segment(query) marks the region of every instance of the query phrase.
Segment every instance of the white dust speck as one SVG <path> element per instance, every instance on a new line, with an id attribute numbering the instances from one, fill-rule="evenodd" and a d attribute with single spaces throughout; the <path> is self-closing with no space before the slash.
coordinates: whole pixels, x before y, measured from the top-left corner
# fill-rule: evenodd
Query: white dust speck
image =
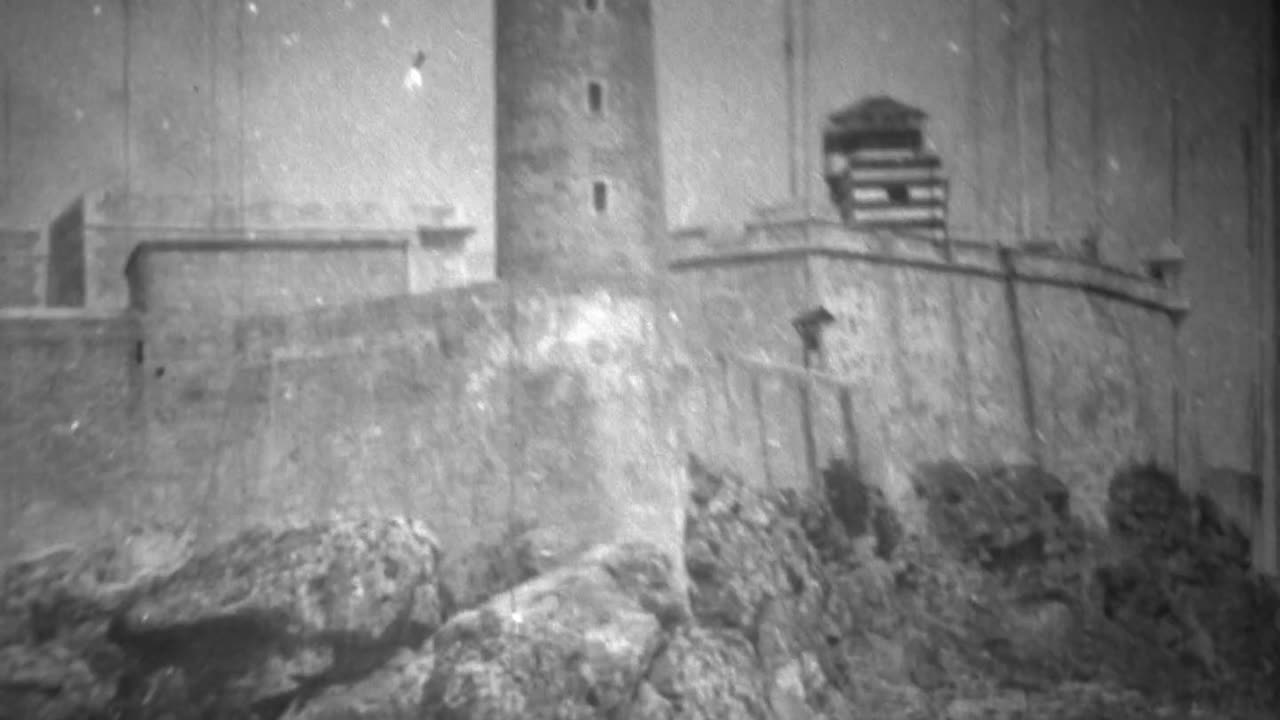
<path id="1" fill-rule="evenodd" d="M 74 112 L 75 120 L 78 122 L 84 119 L 84 111 L 80 108 L 76 108 Z"/>
<path id="2" fill-rule="evenodd" d="M 282 42 L 287 47 L 294 47 L 299 41 L 301 35 L 297 32 L 291 32 L 282 36 Z"/>
<path id="3" fill-rule="evenodd" d="M 948 41 L 947 46 L 951 53 L 956 54 L 961 54 L 961 49 L 959 44 L 954 41 Z"/>
<path id="4" fill-rule="evenodd" d="M 1107 160 L 1108 166 L 1112 172 L 1116 172 L 1120 171 L 1121 165 L 1118 158 L 1114 155 L 1108 155 Z"/>
<path id="5" fill-rule="evenodd" d="M 94 16 L 100 16 L 102 13 L 102 9 L 100 4 L 94 4 L 92 10 Z"/>
<path id="6" fill-rule="evenodd" d="M 380 16 L 380 22 L 385 28 L 390 28 L 391 24 L 390 18 L 388 14 L 384 12 Z"/>
<path id="7" fill-rule="evenodd" d="M 423 86 L 423 80 L 421 72 L 415 67 L 411 67 L 406 74 L 403 83 L 406 90 L 410 92 L 414 92 Z"/>
<path id="8" fill-rule="evenodd" d="M 248 2 L 246 7 L 249 13 L 253 15 L 258 15 L 258 5 L 254 2 Z"/>
<path id="9" fill-rule="evenodd" d="M 161 125 L 162 129 L 167 131 L 171 128 L 170 121 L 166 118 L 162 120 Z"/>
<path id="10" fill-rule="evenodd" d="M 78 418 L 67 423 L 57 424 L 52 427 L 53 432 L 59 435 L 70 435 L 75 433 L 81 426 L 81 422 Z"/>

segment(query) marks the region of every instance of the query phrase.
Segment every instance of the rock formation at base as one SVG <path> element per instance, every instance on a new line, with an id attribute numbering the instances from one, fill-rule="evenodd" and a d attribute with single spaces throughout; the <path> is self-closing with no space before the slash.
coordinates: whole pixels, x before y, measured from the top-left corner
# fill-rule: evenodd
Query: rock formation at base
<path id="1" fill-rule="evenodd" d="M 0 616 L 0 719 L 163 718 L 399 719 L 602 718 L 617 720 L 920 718 L 1269 718 L 1280 709 L 1280 602 L 1275 589 L 1247 572 L 1248 544 L 1209 502 L 1184 498 L 1173 479 L 1151 468 L 1133 468 L 1111 481 L 1110 536 L 1093 535 L 1073 517 L 1066 487 L 1034 467 L 973 468 L 947 462 L 918 468 L 913 481 L 927 521 L 925 533 L 907 533 L 879 492 L 837 463 L 820 491 L 760 491 L 692 459 L 685 559 L 691 583 L 687 598 L 673 585 L 669 557 L 641 543 L 567 548 L 538 528 L 516 528 L 505 542 L 445 558 L 427 528 L 399 519 L 324 522 L 302 527 L 251 531 L 166 571 L 122 579 L 115 553 L 64 551 L 6 569 Z"/>

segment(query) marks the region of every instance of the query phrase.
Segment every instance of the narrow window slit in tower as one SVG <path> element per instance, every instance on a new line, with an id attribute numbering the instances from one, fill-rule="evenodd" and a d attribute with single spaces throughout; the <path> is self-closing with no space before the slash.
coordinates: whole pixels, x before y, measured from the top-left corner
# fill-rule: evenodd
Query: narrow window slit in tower
<path id="1" fill-rule="evenodd" d="M 589 81 L 587 87 L 588 109 L 594 115 L 599 115 L 603 114 L 604 98 L 604 87 L 599 81 Z"/>
<path id="2" fill-rule="evenodd" d="M 608 187 L 606 183 L 602 181 L 597 181 L 593 183 L 592 193 L 593 197 L 593 206 L 596 213 L 603 214 L 607 212 L 608 208 Z"/>

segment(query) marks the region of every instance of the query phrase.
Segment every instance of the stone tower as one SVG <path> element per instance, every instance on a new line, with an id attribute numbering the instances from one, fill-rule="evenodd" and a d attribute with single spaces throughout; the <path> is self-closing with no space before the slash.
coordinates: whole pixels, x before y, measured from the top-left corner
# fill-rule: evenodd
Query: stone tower
<path id="1" fill-rule="evenodd" d="M 666 233 L 658 122 L 653 20 L 650 0 L 495 0 L 496 141 L 496 268 L 499 279 L 561 279 L 609 276 L 651 277 L 659 266 L 660 248 Z"/>

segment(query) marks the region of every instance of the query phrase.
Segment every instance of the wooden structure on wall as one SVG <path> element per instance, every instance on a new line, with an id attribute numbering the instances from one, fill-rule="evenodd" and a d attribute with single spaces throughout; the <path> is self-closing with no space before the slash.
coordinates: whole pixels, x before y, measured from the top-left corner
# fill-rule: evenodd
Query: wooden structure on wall
<path id="1" fill-rule="evenodd" d="M 941 171 L 941 158 L 927 150 L 923 129 L 927 115 L 922 111 L 886 96 L 876 96 L 861 100 L 831 115 L 823 136 L 824 172 L 833 202 L 837 207 L 844 222 L 850 226 L 869 229 L 888 228 L 941 240 L 946 237 L 948 184 Z"/>

